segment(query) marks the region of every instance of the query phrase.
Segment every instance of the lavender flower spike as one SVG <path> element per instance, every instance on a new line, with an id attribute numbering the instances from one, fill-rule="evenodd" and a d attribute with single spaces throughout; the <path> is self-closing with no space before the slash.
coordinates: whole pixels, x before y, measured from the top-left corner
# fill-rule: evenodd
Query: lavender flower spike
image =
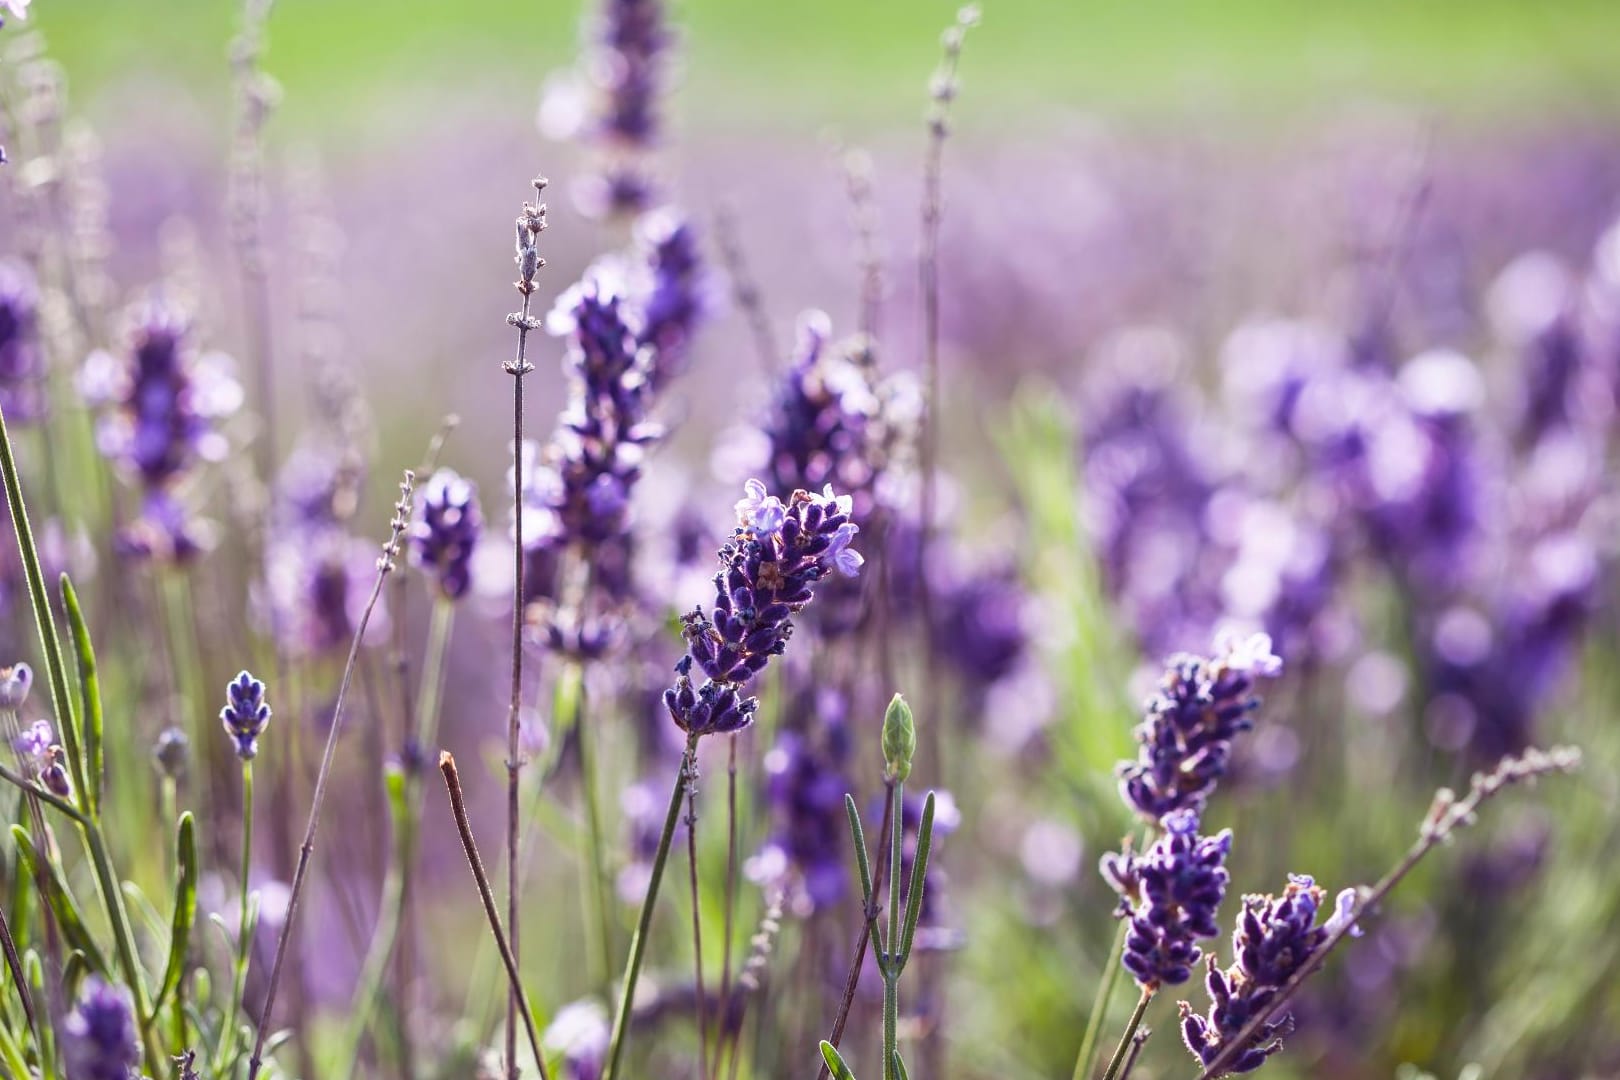
<path id="1" fill-rule="evenodd" d="M 126 989 L 106 983 L 99 976 L 91 975 L 86 979 L 77 1004 L 64 1020 L 61 1031 L 63 1063 L 68 1080 L 127 1080 L 138 1076 L 142 1049 L 135 1021 L 131 996 Z"/>
<path id="2" fill-rule="evenodd" d="M 222 724 L 235 741 L 237 755 L 244 761 L 251 760 L 257 753 L 257 739 L 272 717 L 272 711 L 267 703 L 264 683 L 244 670 L 227 686 L 227 703 L 220 713 Z"/>
<path id="3" fill-rule="evenodd" d="M 1336 914 L 1320 926 L 1315 921 L 1325 892 L 1309 876 L 1293 876 L 1281 897 L 1253 895 L 1244 897 L 1244 908 L 1233 935 L 1234 964 L 1223 972 L 1210 956 L 1205 984 L 1212 1003 L 1207 1016 L 1196 1015 L 1187 1001 L 1179 1002 L 1183 1038 L 1191 1053 L 1204 1065 L 1210 1065 L 1253 1018 L 1266 1009 L 1278 993 L 1341 924 L 1354 906 L 1355 890 L 1345 890 L 1338 898 Z M 1281 1040 L 1294 1028 L 1290 1013 L 1271 1018 L 1232 1062 L 1231 1073 L 1253 1072 L 1283 1045 Z"/>
<path id="4" fill-rule="evenodd" d="M 743 696 L 739 690 L 784 650 L 793 630 L 792 616 L 812 600 L 817 584 L 833 570 L 850 577 L 857 575 L 864 560 L 850 545 L 859 528 L 852 522 L 850 497 L 835 495 L 830 486 L 819 496 L 799 489 L 784 505 L 757 480 L 749 482 L 737 507 L 739 526 L 718 554 L 723 568 L 714 578 L 716 592 L 712 620 L 699 606 L 683 618 L 688 653 L 676 664 L 677 680 L 663 700 L 676 724 L 691 735 L 738 731 L 751 721 L 758 699 Z M 691 676 L 694 665 L 707 677 L 695 688 Z"/>
<path id="5" fill-rule="evenodd" d="M 0 401 L 9 422 L 14 424 L 39 419 L 45 411 L 44 376 L 44 360 L 38 333 L 38 291 L 31 273 L 22 264 L 0 258 Z"/>
<path id="6" fill-rule="evenodd" d="M 1118 916 L 1130 919 L 1122 963 L 1144 989 L 1185 983 L 1202 954 L 1195 941 L 1217 936 L 1216 914 L 1227 887 L 1228 873 L 1224 864 L 1231 847 L 1232 831 L 1226 830 L 1211 838 L 1198 835 L 1198 814 L 1187 809 L 1169 814 L 1162 823 L 1166 831 L 1143 855 L 1113 853 L 1103 856 L 1100 869 L 1105 879 L 1122 896 Z"/>
<path id="7" fill-rule="evenodd" d="M 483 524 L 475 485 L 450 469 L 438 469 L 423 487 L 419 511 L 411 528 L 411 561 L 428 572 L 442 595 L 453 600 L 462 597 L 470 587 L 472 553 L 478 541 Z"/>
<path id="8" fill-rule="evenodd" d="M 1144 719 L 1134 734 L 1139 745 L 1137 760 L 1120 765 L 1120 790 L 1123 800 L 1142 817 L 1157 822 L 1176 810 L 1200 811 L 1219 778 L 1226 772 L 1233 737 L 1252 726 L 1251 714 L 1260 704 L 1254 689 L 1259 679 L 1280 675 L 1283 662 L 1272 653 L 1269 635 L 1258 634 L 1242 639 L 1224 635 L 1216 641 L 1216 656 L 1207 659 L 1181 653 L 1169 660 L 1158 691 L 1148 702 Z"/>

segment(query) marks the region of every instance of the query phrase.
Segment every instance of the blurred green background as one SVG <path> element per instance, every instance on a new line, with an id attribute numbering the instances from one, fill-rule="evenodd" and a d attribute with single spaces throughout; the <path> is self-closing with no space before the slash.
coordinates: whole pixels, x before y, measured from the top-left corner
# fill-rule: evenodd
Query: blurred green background
<path id="1" fill-rule="evenodd" d="M 1560 110 L 1594 119 L 1620 112 L 1620 5 L 1609 0 L 1226 0 L 1167 0 L 1138 4 L 1072 0 L 989 0 L 974 45 L 964 112 L 991 113 L 1012 129 L 1036 122 L 1046 113 L 1079 108 L 1155 121 L 1186 115 L 1232 115 L 1251 125 L 1307 119 L 1320 106 L 1370 98 L 1436 108 L 1466 123 L 1494 126 Z M 287 87 L 287 122 L 337 134 L 375 120 L 377 107 L 476 88 L 532 102 L 538 78 L 574 55 L 580 4 L 515 0 L 277 0 L 267 67 Z M 812 4 L 733 0 L 697 0 L 676 6 L 687 35 L 684 122 L 709 127 L 818 124 L 887 125 L 916 119 L 918 77 L 936 60 L 936 36 L 956 6 L 953 0 L 825 0 Z M 238 19 L 238 4 L 219 0 L 38 0 L 33 15 L 84 96 L 139 74 L 178 76 L 221 111 L 229 107 L 221 45 Z"/>

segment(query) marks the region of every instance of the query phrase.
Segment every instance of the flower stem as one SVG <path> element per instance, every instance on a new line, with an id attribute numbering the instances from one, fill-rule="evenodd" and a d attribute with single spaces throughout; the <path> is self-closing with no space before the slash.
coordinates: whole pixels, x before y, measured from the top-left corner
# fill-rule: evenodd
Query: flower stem
<path id="1" fill-rule="evenodd" d="M 698 737 L 689 734 L 678 775 L 675 781 L 658 845 L 654 856 L 637 926 L 632 939 L 618 1005 L 614 1016 L 607 1065 L 601 1080 L 615 1080 L 618 1074 L 637 982 L 644 958 L 659 886 L 666 864 L 686 787 L 688 770 L 694 764 Z"/>
<path id="2" fill-rule="evenodd" d="M 688 807 L 687 820 L 689 871 L 696 998 L 696 1030 L 698 1038 L 699 1064 L 699 1080 L 708 1080 L 709 1072 L 707 1040 L 707 1010 L 702 941 L 698 851 L 696 835 L 696 768 L 688 769 L 686 790 Z"/>
<path id="3" fill-rule="evenodd" d="M 1125 920 L 1119 920 L 1114 940 L 1105 962 L 1104 972 L 1095 997 L 1073 1074 L 1073 1080 L 1086 1080 L 1091 1075 L 1097 1054 L 1101 1028 L 1118 979 L 1128 925 Z"/>
<path id="4" fill-rule="evenodd" d="M 592 910 L 587 915 L 587 930 L 590 940 L 592 970 L 604 992 L 609 984 L 612 942 L 606 886 L 607 872 L 598 783 L 598 764 L 594 750 L 595 733 L 588 722 L 586 677 L 583 665 L 575 665 L 570 673 L 576 681 L 574 728 L 580 768 L 582 796 L 586 822 L 587 862 L 587 903 Z"/>
<path id="5" fill-rule="evenodd" d="M 251 759 L 242 763 L 242 835 L 239 886 L 240 900 L 237 946 L 230 989 L 229 1005 L 224 1015 L 212 1070 L 215 1076 L 233 1075 L 236 1067 L 235 1044 L 238 1028 L 237 1013 L 242 1001 L 251 954 L 253 921 L 250 917 L 250 882 L 253 821 L 253 767 Z"/>
<path id="6" fill-rule="evenodd" d="M 1132 1044 L 1135 1035 L 1149 1005 L 1156 993 L 1156 987 L 1145 987 L 1131 1016 L 1103 1076 L 1103 1080 L 1116 1080 Z"/>
<path id="7" fill-rule="evenodd" d="M 901 927 L 899 913 L 899 899 L 902 886 L 901 878 L 903 833 L 903 781 L 895 780 L 890 789 L 890 853 L 889 908 L 886 940 L 888 955 L 880 955 L 885 987 L 883 1013 L 883 1077 L 887 1080 L 898 1080 L 894 1064 L 897 1047 L 898 1009 L 898 981 L 902 962 L 900 956 Z"/>

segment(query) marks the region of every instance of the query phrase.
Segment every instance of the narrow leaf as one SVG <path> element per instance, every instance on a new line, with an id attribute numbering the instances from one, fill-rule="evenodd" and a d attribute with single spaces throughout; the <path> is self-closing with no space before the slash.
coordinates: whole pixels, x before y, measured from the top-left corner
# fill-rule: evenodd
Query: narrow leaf
<path id="1" fill-rule="evenodd" d="M 902 1057 L 897 1049 L 893 1056 L 893 1062 L 894 1072 L 897 1080 L 909 1080 L 909 1075 Z"/>
<path id="2" fill-rule="evenodd" d="M 863 912 L 871 908 L 873 887 L 869 855 L 859 814 L 853 796 L 846 792 L 845 807 L 858 864 L 863 900 Z"/>
<path id="3" fill-rule="evenodd" d="M 69 947 L 81 951 L 93 970 L 104 976 L 110 975 L 110 969 L 86 927 L 77 905 L 53 861 L 40 859 L 28 831 L 18 825 L 12 825 L 10 831 L 18 848 L 19 858 L 26 872 L 42 886 L 46 894 L 45 898 L 55 916 Z"/>
<path id="4" fill-rule="evenodd" d="M 919 827 L 917 847 L 912 869 L 900 950 L 900 965 L 904 965 L 910 956 L 916 927 L 920 917 L 926 871 L 931 849 L 932 833 L 936 802 L 934 793 L 930 791 L 926 798 Z"/>
<path id="5" fill-rule="evenodd" d="M 76 762 L 75 778 L 86 793 L 81 803 L 92 816 L 99 815 L 103 791 L 103 707 L 98 665 L 88 628 L 74 587 L 67 574 L 63 573 L 60 579 L 60 590 L 72 634 L 77 660 L 81 703 L 80 716 L 82 724 L 82 758 Z M 67 747 L 71 756 L 74 748 Z"/>
<path id="6" fill-rule="evenodd" d="M 855 1076 L 838 1051 L 830 1042 L 823 1040 L 819 1043 L 821 1054 L 834 1080 L 855 1080 Z"/>
<path id="7" fill-rule="evenodd" d="M 198 864 L 193 815 L 188 811 L 180 815 L 177 842 L 178 875 L 170 935 L 170 948 L 167 967 L 153 1007 L 154 1014 L 158 1011 L 171 993 L 176 991 L 184 974 L 195 916 Z"/>

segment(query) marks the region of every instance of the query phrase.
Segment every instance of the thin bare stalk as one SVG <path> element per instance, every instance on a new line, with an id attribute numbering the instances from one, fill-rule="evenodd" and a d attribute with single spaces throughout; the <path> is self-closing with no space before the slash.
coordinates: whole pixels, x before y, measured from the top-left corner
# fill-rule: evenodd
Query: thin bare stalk
<path id="1" fill-rule="evenodd" d="M 4 951 L 6 963 L 12 978 L 25 1015 L 27 1025 L 33 1036 L 36 1045 L 39 1045 L 39 1035 L 33 1002 L 22 966 L 19 954 L 2 906 L 0 906 L 0 947 Z"/>
<path id="2" fill-rule="evenodd" d="M 1474 773 L 1468 795 L 1459 801 L 1450 789 L 1439 790 L 1419 829 L 1419 837 L 1401 861 L 1371 888 L 1361 891 L 1351 912 L 1334 930 L 1266 1005 L 1260 1009 L 1199 1075 L 1198 1080 L 1211 1080 L 1224 1074 L 1246 1047 L 1250 1046 L 1274 1014 L 1291 1000 L 1305 980 L 1322 966 L 1333 949 L 1356 928 L 1358 918 L 1377 907 L 1428 853 L 1445 841 L 1458 829 L 1473 822 L 1478 807 L 1508 786 L 1552 773 L 1568 773 L 1579 766 L 1581 751 L 1572 747 L 1555 747 L 1548 751 L 1530 750 L 1519 756 L 1504 757 L 1490 773 Z"/>
<path id="3" fill-rule="evenodd" d="M 756 353 L 764 372 L 773 377 L 780 363 L 778 348 L 760 288 L 747 260 L 741 244 L 735 215 L 729 207 L 721 207 L 716 213 L 715 223 L 717 244 L 732 287 L 733 298 L 749 325 Z"/>
<path id="4" fill-rule="evenodd" d="M 1117 1080 L 1127 1080 L 1135 1066 L 1143 1048 L 1152 1034 L 1152 1029 L 1143 1027 L 1136 1034 L 1133 1038 L 1123 1066 L 1118 1075 Z"/>
<path id="5" fill-rule="evenodd" d="M 731 968 L 738 866 L 737 773 L 737 733 L 728 736 L 727 796 L 727 856 L 723 908 L 723 940 L 721 982 L 719 994 L 720 1012 L 716 1024 L 716 1071 L 718 1072 L 727 1037 L 731 1008 Z"/>
<path id="6" fill-rule="evenodd" d="M 1128 921 L 1121 919 L 1118 923 L 1113 943 L 1105 961 L 1103 976 L 1094 999 L 1091 1012 L 1073 1073 L 1073 1080 L 1087 1080 L 1092 1072 L 1098 1050 L 1101 1030 L 1118 978 L 1126 935 L 1128 931 Z"/>
<path id="7" fill-rule="evenodd" d="M 943 58 L 930 84 L 931 105 L 928 117 L 929 137 L 924 165 L 919 261 L 925 394 L 925 408 L 921 433 L 920 530 L 916 558 L 918 567 L 926 567 L 935 526 L 941 397 L 939 362 L 940 317 L 939 240 L 943 209 L 942 181 L 944 148 L 948 138 L 950 109 L 957 93 L 957 70 L 966 29 L 978 21 L 978 9 L 972 5 L 960 9 L 956 23 L 943 34 Z M 922 715 L 936 722 L 938 670 L 937 649 L 925 647 L 926 671 L 919 703 Z M 944 777 L 942 723 L 932 722 L 925 725 L 929 758 L 937 775 Z M 934 598 L 927 573 L 922 575 L 921 614 L 925 633 L 932 634 Z"/>
<path id="8" fill-rule="evenodd" d="M 413 471 L 406 470 L 400 486 L 400 495 L 390 527 L 390 535 L 377 562 L 377 576 L 356 630 L 342 675 L 312 800 L 309 817 L 290 889 L 285 920 L 280 932 L 265 999 L 261 1010 L 249 1072 L 249 1080 L 256 1080 L 261 1070 L 263 1050 L 289 943 L 296 926 L 297 909 L 319 825 L 321 812 L 344 716 L 344 707 L 356 664 L 360 647 L 388 574 L 394 570 L 403 535 L 408 526 L 412 509 Z"/>
<path id="9" fill-rule="evenodd" d="M 533 1057 L 541 1080 L 549 1080 L 549 1075 L 540 1044 L 532 1013 L 519 974 L 516 957 L 503 931 L 496 902 L 479 854 L 466 810 L 463 793 L 453 756 L 447 751 L 440 753 L 439 767 L 444 779 L 462 844 L 476 883 L 485 912 L 498 947 L 510 982 L 511 993 L 517 1000 Z"/>
<path id="10" fill-rule="evenodd" d="M 537 271 L 546 263 L 537 252 L 538 235 L 546 228 L 546 204 L 524 202 L 517 220 L 515 261 L 520 271 L 515 287 L 522 297 L 521 310 L 507 316 L 507 322 L 519 331 L 515 359 L 504 363 L 502 368 L 513 378 L 514 548 L 514 574 L 511 682 L 507 727 L 507 828 L 506 837 L 509 943 L 514 969 L 519 952 L 520 810 L 520 782 L 521 758 L 519 734 L 523 670 L 524 579 L 523 494 L 523 376 L 534 369 L 525 357 L 529 332 L 539 327 L 541 321 L 530 313 Z M 519 992 L 515 989 L 509 994 L 504 1049 L 505 1070 L 508 1080 L 517 1080 L 516 1033 Z M 538 198 L 548 181 L 538 176 L 531 182 Z"/>

